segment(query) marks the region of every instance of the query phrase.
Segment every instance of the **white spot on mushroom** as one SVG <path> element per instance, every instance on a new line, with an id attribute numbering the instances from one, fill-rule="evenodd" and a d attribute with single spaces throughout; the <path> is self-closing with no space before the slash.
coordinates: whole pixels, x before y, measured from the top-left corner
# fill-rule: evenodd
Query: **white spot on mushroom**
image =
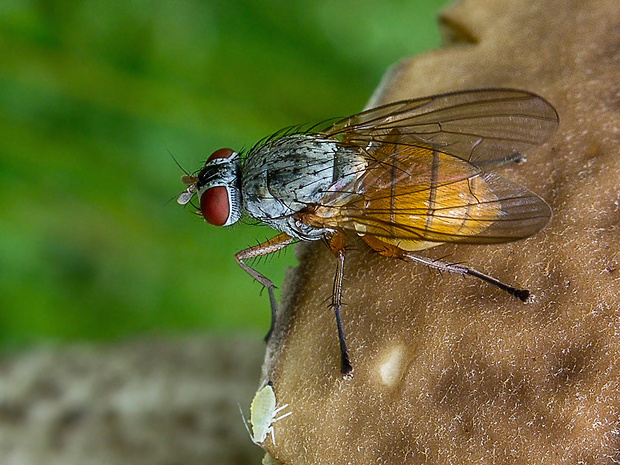
<path id="1" fill-rule="evenodd" d="M 398 382 L 402 375 L 405 365 L 405 348 L 404 344 L 393 344 L 385 349 L 380 358 L 378 369 L 381 380 L 384 384 L 390 387 L 394 386 Z"/>

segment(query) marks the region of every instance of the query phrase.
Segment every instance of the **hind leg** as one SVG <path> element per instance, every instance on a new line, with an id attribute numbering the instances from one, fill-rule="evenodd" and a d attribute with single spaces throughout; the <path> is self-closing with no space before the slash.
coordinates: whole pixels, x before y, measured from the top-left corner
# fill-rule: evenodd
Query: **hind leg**
<path id="1" fill-rule="evenodd" d="M 491 276 L 478 271 L 473 268 L 458 264 L 451 263 L 436 259 L 431 259 L 400 248 L 394 245 L 386 243 L 375 237 L 371 236 L 363 236 L 362 239 L 374 250 L 385 257 L 406 259 L 443 271 L 464 275 L 469 275 L 475 277 L 493 285 L 524 302 L 528 300 L 530 293 L 528 289 L 519 289 L 504 283 Z"/>

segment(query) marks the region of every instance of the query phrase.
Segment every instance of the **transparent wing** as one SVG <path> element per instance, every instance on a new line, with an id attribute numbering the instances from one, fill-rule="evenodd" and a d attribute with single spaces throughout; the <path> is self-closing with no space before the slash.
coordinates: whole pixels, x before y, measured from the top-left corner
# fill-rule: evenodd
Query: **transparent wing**
<path id="1" fill-rule="evenodd" d="M 423 242 L 501 243 L 528 237 L 542 228 L 552 215 L 549 206 L 536 194 L 493 173 L 486 173 L 470 163 L 431 147 L 399 145 L 392 141 L 378 149 L 363 175 L 343 188 L 326 194 L 319 205 L 304 215 L 303 220 L 316 226 L 353 231 L 361 235 L 368 234 L 385 239 L 406 249 L 415 250 Z"/>
<path id="2" fill-rule="evenodd" d="M 481 167 L 501 164 L 502 160 L 514 160 L 516 155 L 523 155 L 549 139 L 558 126 L 558 116 L 554 108 L 540 96 L 526 91 L 509 89 L 486 89 L 450 93 L 424 98 L 397 102 L 371 109 L 339 121 L 323 132 L 323 136 L 335 139 L 346 145 L 357 146 L 372 153 L 373 148 L 382 143 L 397 143 L 401 145 L 428 145 Z M 398 141 L 392 138 L 393 130 L 399 133 Z"/>

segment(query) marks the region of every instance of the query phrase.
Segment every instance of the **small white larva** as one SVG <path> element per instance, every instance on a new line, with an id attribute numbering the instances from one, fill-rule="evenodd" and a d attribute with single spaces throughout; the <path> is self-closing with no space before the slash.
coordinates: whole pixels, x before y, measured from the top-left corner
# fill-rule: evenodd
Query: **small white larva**
<path id="1" fill-rule="evenodd" d="M 280 465 L 280 463 L 267 452 L 263 458 L 261 464 L 264 465 Z"/>
<path id="2" fill-rule="evenodd" d="M 248 432 L 253 442 L 259 446 L 263 444 L 269 434 L 271 434 L 273 444 L 276 445 L 274 429 L 273 424 L 278 421 L 290 415 L 292 412 L 286 413 L 278 417 L 278 413 L 288 407 L 288 403 L 278 408 L 276 405 L 276 398 L 273 388 L 273 384 L 270 380 L 266 385 L 255 394 L 250 407 L 250 417 L 251 431 L 240 407 L 241 413 Z"/>

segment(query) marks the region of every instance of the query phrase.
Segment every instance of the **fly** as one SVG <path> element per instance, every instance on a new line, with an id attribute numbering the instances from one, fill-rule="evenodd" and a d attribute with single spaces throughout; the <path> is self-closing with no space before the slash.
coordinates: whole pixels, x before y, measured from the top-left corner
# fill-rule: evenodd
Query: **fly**
<path id="1" fill-rule="evenodd" d="M 273 282 L 247 264 L 247 260 L 275 252 L 297 241 L 325 240 L 337 261 L 331 304 L 335 314 L 341 357 L 341 374 L 351 377 L 352 371 L 341 315 L 345 254 L 346 234 L 357 234 L 372 249 L 386 257 L 405 259 L 444 271 L 476 277 L 526 302 L 530 291 L 511 286 L 472 268 L 425 257 L 417 252 L 445 243 L 498 244 L 526 238 L 541 230 L 551 218 L 551 208 L 537 194 L 494 173 L 494 169 L 509 163 L 523 161 L 527 153 L 549 139 L 558 126 L 558 116 L 553 106 L 541 97 L 527 91 L 508 89 L 485 89 L 450 93 L 387 104 L 340 120 L 326 129 L 312 132 L 286 133 L 268 138 L 250 150 L 245 157 L 230 149 L 220 149 L 212 154 L 197 175 L 182 177 L 188 187 L 177 199 L 184 206 L 196 195 L 204 219 L 213 225 L 226 226 L 238 222 L 243 212 L 281 232 L 274 238 L 236 253 L 236 262 L 269 291 L 272 317 L 268 338 L 275 326 L 277 306 Z"/>

